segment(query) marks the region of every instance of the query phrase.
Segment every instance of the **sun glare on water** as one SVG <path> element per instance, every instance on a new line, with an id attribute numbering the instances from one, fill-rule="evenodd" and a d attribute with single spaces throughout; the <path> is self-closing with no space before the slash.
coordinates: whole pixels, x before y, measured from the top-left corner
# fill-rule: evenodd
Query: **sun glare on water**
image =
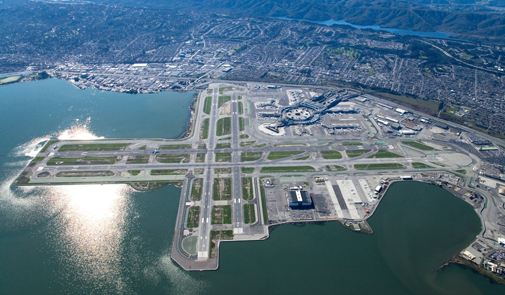
<path id="1" fill-rule="evenodd" d="M 57 138 L 60 140 L 85 140 L 102 139 L 105 137 L 99 137 L 90 131 L 87 126 L 88 126 L 92 118 L 88 117 L 84 122 L 79 122 L 79 119 L 76 120 L 76 123 L 69 128 L 59 132 Z"/>
<path id="2" fill-rule="evenodd" d="M 18 147 L 14 150 L 14 156 L 27 156 L 32 158 L 36 157 L 44 145 L 43 143 L 49 140 L 56 138 L 59 140 L 89 140 L 104 139 L 104 136 L 96 136 L 93 132 L 89 130 L 89 123 L 91 122 L 91 118 L 89 117 L 83 122 L 79 122 L 79 119 L 76 119 L 75 123 L 69 127 L 63 130 L 53 133 L 53 134 L 35 138 L 29 142 L 22 145 Z"/>
<path id="3" fill-rule="evenodd" d="M 125 223 L 127 216 L 130 212 L 129 206 L 131 206 L 128 196 L 133 190 L 127 185 L 76 185 L 62 187 L 60 191 L 65 196 L 68 202 L 66 208 L 61 216 L 63 225 L 61 235 L 62 248 L 66 249 L 66 257 L 70 258 L 68 262 L 74 265 L 74 269 L 91 282 L 106 281 L 117 281 L 121 276 L 122 243 L 126 235 Z"/>

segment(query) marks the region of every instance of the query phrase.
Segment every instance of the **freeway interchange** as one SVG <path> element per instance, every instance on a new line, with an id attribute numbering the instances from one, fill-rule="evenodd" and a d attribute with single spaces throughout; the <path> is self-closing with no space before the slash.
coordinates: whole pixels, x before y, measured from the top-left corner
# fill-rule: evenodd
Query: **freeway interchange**
<path id="1" fill-rule="evenodd" d="M 186 270 L 217 270 L 219 263 L 219 245 L 221 241 L 262 240 L 269 237 L 269 226 L 283 223 L 336 220 L 357 231 L 372 232 L 365 220 L 373 214 L 389 185 L 396 181 L 407 179 L 439 184 L 470 204 L 480 213 L 485 198 L 500 198 L 490 190 L 468 195 L 467 190 L 476 184 L 476 172 L 484 163 L 477 153 L 463 149 L 458 143 L 466 140 L 460 128 L 441 129 L 433 118 L 383 104 L 369 96 L 362 96 L 339 89 L 328 94 L 327 88 L 275 87 L 256 83 L 216 84 L 199 93 L 189 137 L 174 140 L 158 139 L 107 139 L 83 141 L 61 140 L 49 141 L 16 181 L 14 185 L 57 185 L 91 183 L 129 183 L 135 188 L 150 187 L 156 188 L 168 182 L 182 187 L 171 258 Z M 311 196 L 312 207 L 301 210 L 290 207 L 290 191 L 297 187 Z M 486 209 L 481 215 L 492 228 L 503 215 L 503 208 L 496 207 Z M 481 237 L 491 239 L 489 231 L 484 231 Z M 499 233 L 502 229 L 496 225 L 493 231 Z"/>

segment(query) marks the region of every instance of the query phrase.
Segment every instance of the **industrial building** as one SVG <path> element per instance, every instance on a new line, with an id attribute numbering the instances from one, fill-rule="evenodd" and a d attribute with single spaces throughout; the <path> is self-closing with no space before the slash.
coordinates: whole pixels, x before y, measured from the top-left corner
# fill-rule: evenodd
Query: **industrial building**
<path id="1" fill-rule="evenodd" d="M 313 208 L 313 204 L 312 199 L 307 191 L 302 190 L 301 187 L 294 186 L 289 189 L 288 193 L 288 197 L 289 207 L 292 209 L 309 209 Z"/>

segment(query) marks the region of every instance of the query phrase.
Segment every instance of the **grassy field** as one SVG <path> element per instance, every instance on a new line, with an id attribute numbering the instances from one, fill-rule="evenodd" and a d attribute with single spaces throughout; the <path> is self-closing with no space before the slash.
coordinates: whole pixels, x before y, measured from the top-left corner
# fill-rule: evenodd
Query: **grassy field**
<path id="1" fill-rule="evenodd" d="M 231 209 L 231 205 L 224 205 L 218 206 L 220 205 L 216 206 L 212 206 L 212 224 L 231 224 L 231 216 L 232 218 Z"/>
<path id="2" fill-rule="evenodd" d="M 216 144 L 216 149 L 227 148 L 231 148 L 231 143 L 220 143 Z"/>
<path id="3" fill-rule="evenodd" d="M 462 174 L 467 174 L 467 171 L 465 169 L 461 169 L 459 170 L 455 170 L 455 172 Z"/>
<path id="4" fill-rule="evenodd" d="M 283 143 L 281 144 L 274 144 L 275 147 L 303 147 L 308 146 L 304 143 L 286 143 L 288 144 Z"/>
<path id="5" fill-rule="evenodd" d="M 260 148 L 264 147 L 268 144 L 265 143 L 261 143 L 263 144 L 259 144 L 255 145 L 255 147 Z"/>
<path id="6" fill-rule="evenodd" d="M 138 148 L 140 150 L 146 150 L 147 146 L 145 145 Z"/>
<path id="7" fill-rule="evenodd" d="M 256 141 L 248 141 L 246 142 L 241 142 L 240 145 L 242 147 L 246 147 L 254 144 Z"/>
<path id="8" fill-rule="evenodd" d="M 173 145 L 162 145 L 158 148 L 163 150 L 168 149 L 192 149 L 192 145 L 190 144 L 177 144 Z"/>
<path id="9" fill-rule="evenodd" d="M 190 207 L 189 209 L 187 221 L 187 228 L 197 228 L 199 224 L 200 208 L 199 206 L 193 206 L 195 207 Z"/>
<path id="10" fill-rule="evenodd" d="M 132 176 L 136 176 L 140 174 L 141 170 L 128 170 L 128 171 Z"/>
<path id="11" fill-rule="evenodd" d="M 359 146 L 363 145 L 363 143 L 359 142 L 343 142 L 342 145 L 345 146 L 350 146 L 354 145 Z"/>
<path id="12" fill-rule="evenodd" d="M 267 157 L 268 160 L 273 160 L 285 158 L 292 156 L 299 155 L 303 153 L 304 152 L 295 151 L 293 152 L 270 152 L 268 156 Z"/>
<path id="13" fill-rule="evenodd" d="M 187 174 L 187 170 L 185 169 L 155 169 L 150 171 L 150 175 L 156 176 L 157 175 L 183 175 Z"/>
<path id="14" fill-rule="evenodd" d="M 311 157 L 310 156 L 309 154 L 308 156 L 306 156 L 294 159 L 295 160 L 297 161 L 302 160 L 307 160 Z"/>
<path id="15" fill-rule="evenodd" d="M 213 200 L 231 200 L 231 178 L 216 178 L 214 179 L 213 192 Z"/>
<path id="16" fill-rule="evenodd" d="M 242 167 L 241 169 L 242 173 L 247 173 L 245 174 L 253 173 L 253 172 L 255 168 L 253 167 Z"/>
<path id="17" fill-rule="evenodd" d="M 135 156 L 128 156 L 126 164 L 147 164 L 150 156 L 146 155 L 139 155 Z"/>
<path id="18" fill-rule="evenodd" d="M 188 154 L 174 155 L 170 155 L 166 154 L 168 155 L 156 155 L 156 160 L 161 163 L 189 163 L 190 155 Z"/>
<path id="19" fill-rule="evenodd" d="M 214 168 L 214 173 L 217 174 L 230 174 L 231 172 L 231 168 Z"/>
<path id="20" fill-rule="evenodd" d="M 377 153 L 366 158 L 403 158 L 403 156 L 384 150 L 379 150 Z"/>
<path id="21" fill-rule="evenodd" d="M 238 110 L 240 115 L 244 114 L 243 113 L 243 104 L 240 100 L 238 103 Z"/>
<path id="22" fill-rule="evenodd" d="M 59 152 L 72 151 L 111 151 L 124 150 L 131 143 L 111 143 L 109 144 L 74 144 L 62 145 L 58 150 Z"/>
<path id="23" fill-rule="evenodd" d="M 211 111 L 212 97 L 208 96 L 210 97 L 206 97 L 204 103 L 203 112 L 208 115 L 210 115 Z"/>
<path id="24" fill-rule="evenodd" d="M 219 96 L 218 101 L 218 108 L 225 104 L 227 102 L 231 100 L 231 96 Z"/>
<path id="25" fill-rule="evenodd" d="M 327 165 L 326 168 L 327 171 L 342 171 L 346 170 L 346 168 L 342 166 L 334 165 Z"/>
<path id="26" fill-rule="evenodd" d="M 240 139 L 245 139 L 249 138 L 249 135 L 245 134 L 241 134 L 240 137 Z"/>
<path id="27" fill-rule="evenodd" d="M 49 147 L 50 146 L 55 143 L 59 142 L 59 140 L 51 140 L 47 142 L 44 146 L 39 152 L 40 153 L 42 153 L 46 151 Z"/>
<path id="28" fill-rule="evenodd" d="M 408 145 L 415 148 L 422 150 L 428 150 L 426 151 L 432 150 L 436 150 L 436 149 L 430 146 L 428 146 L 424 144 L 419 142 L 409 141 L 403 141 L 402 144 Z"/>
<path id="29" fill-rule="evenodd" d="M 200 201 L 201 199 L 202 190 L 203 184 L 203 179 L 199 178 L 195 178 L 197 179 L 193 179 L 191 191 L 191 195 L 190 197 L 192 201 Z"/>
<path id="30" fill-rule="evenodd" d="M 4 78 L 0 78 L 0 85 L 12 83 L 17 82 L 22 79 L 22 76 L 18 75 L 14 76 L 12 76 Z"/>
<path id="31" fill-rule="evenodd" d="M 198 153 L 196 156 L 195 162 L 200 163 L 201 163 L 205 162 L 205 158 L 206 154 L 202 153 Z"/>
<path id="32" fill-rule="evenodd" d="M 43 160 L 46 157 L 36 157 L 32 159 L 30 163 L 30 166 L 34 166 L 37 163 Z"/>
<path id="33" fill-rule="evenodd" d="M 246 200 L 252 200 L 254 197 L 253 188 L 253 184 L 252 177 L 244 177 L 243 179 L 242 177 L 243 191 L 243 199 Z"/>
<path id="34" fill-rule="evenodd" d="M 56 173 L 56 177 L 97 177 L 112 176 L 115 174 L 111 171 L 64 171 Z"/>
<path id="35" fill-rule="evenodd" d="M 230 117 L 226 117 L 218 120 L 216 126 L 216 135 L 219 136 L 227 135 L 231 134 L 231 119 Z"/>
<path id="36" fill-rule="evenodd" d="M 348 57 L 350 59 L 357 60 L 359 59 L 361 55 L 361 51 L 357 49 L 355 49 L 351 47 L 327 47 L 323 53 L 324 54 L 331 56 L 340 56 L 344 55 Z"/>
<path id="37" fill-rule="evenodd" d="M 346 150 L 346 152 L 347 156 L 351 158 L 360 156 L 368 152 L 370 152 L 370 150 Z"/>
<path id="38" fill-rule="evenodd" d="M 321 151 L 321 154 L 324 159 L 342 159 L 342 154 L 338 151 Z"/>
<path id="39" fill-rule="evenodd" d="M 316 171 L 313 167 L 309 166 L 294 166 L 290 167 L 264 167 L 261 169 L 261 173 L 275 173 L 294 172 L 311 172 Z"/>
<path id="40" fill-rule="evenodd" d="M 393 169 L 402 169 L 407 168 L 401 164 L 397 163 L 380 163 L 378 164 L 358 164 L 354 165 L 355 169 L 360 170 L 374 170 Z"/>
<path id="41" fill-rule="evenodd" d="M 260 159 L 262 155 L 262 153 L 260 152 L 256 152 L 254 153 L 242 153 L 241 156 L 241 160 L 242 162 L 251 161 L 256 161 Z"/>
<path id="42" fill-rule="evenodd" d="M 244 131 L 245 129 L 244 118 L 242 117 L 237 118 L 239 119 L 239 131 Z"/>
<path id="43" fill-rule="evenodd" d="M 214 168 L 214 173 L 217 174 L 230 174 L 231 172 L 231 168 Z"/>
<path id="44" fill-rule="evenodd" d="M 230 162 L 231 160 L 231 153 L 216 153 L 215 156 L 215 161 L 218 162 Z"/>
<path id="45" fill-rule="evenodd" d="M 202 121 L 202 126 L 200 136 L 201 139 L 206 139 L 208 138 L 209 124 L 209 119 L 207 118 Z"/>
<path id="46" fill-rule="evenodd" d="M 219 88 L 219 94 L 222 94 L 226 91 L 231 91 L 232 89 L 232 87 L 221 87 L 223 88 Z"/>
<path id="47" fill-rule="evenodd" d="M 234 238 L 233 230 L 226 230 L 224 231 L 211 231 L 211 235 L 210 256 L 212 258 L 216 257 L 217 251 L 216 246 L 218 241 L 221 240 L 233 240 Z"/>
<path id="48" fill-rule="evenodd" d="M 411 163 L 413 168 L 419 168 L 417 169 L 426 168 L 433 168 L 435 167 L 419 162 L 414 162 L 412 163 Z"/>
<path id="49" fill-rule="evenodd" d="M 256 216 L 255 211 L 254 204 L 244 204 L 244 222 L 247 224 L 252 224 L 256 222 Z"/>
<path id="50" fill-rule="evenodd" d="M 269 224 L 268 223 L 268 212 L 266 202 L 266 196 L 265 191 L 263 185 L 260 185 L 261 200 L 262 206 L 263 220 L 265 225 Z"/>
<path id="51" fill-rule="evenodd" d="M 119 161 L 122 158 L 118 159 L 115 155 L 111 157 L 81 157 L 73 158 L 53 157 L 47 161 L 47 165 L 51 166 L 52 165 L 112 165 Z"/>

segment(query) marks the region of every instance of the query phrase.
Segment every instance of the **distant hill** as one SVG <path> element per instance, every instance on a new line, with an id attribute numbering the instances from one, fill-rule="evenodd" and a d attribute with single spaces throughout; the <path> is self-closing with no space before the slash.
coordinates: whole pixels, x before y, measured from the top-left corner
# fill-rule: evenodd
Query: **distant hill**
<path id="1" fill-rule="evenodd" d="M 505 41 L 505 14 L 486 9 L 490 6 L 505 6 L 505 1 L 499 0 L 491 0 L 484 5 L 482 0 L 471 0 L 90 0 L 94 2 L 158 8 L 167 8 L 188 11 L 208 12 L 234 15 L 262 17 L 282 17 L 299 18 L 313 20 L 344 20 L 354 24 L 365 25 L 377 25 L 384 27 L 426 31 L 440 31 L 457 34 L 464 38 L 496 41 L 501 43 Z"/>

